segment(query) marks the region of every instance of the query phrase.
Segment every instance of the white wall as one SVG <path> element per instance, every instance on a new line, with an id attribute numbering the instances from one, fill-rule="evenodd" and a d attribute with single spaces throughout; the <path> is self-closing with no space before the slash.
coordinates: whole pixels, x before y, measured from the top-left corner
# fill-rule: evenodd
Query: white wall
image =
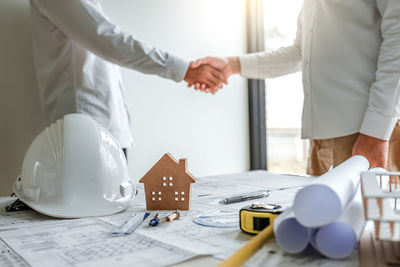
<path id="1" fill-rule="evenodd" d="M 12 191 L 12 184 L 19 173 L 24 155 L 27 148 L 34 138 L 40 131 L 40 118 L 39 99 L 37 91 L 33 62 L 30 25 L 29 22 L 29 1 L 1 0 L 0 5 L 0 105 L 0 196 L 9 195 Z"/>
<path id="2" fill-rule="evenodd" d="M 239 77 L 231 77 L 230 85 L 214 96 L 187 89 L 184 83 L 176 83 L 153 76 L 148 76 L 129 70 L 123 70 L 128 105 L 132 116 L 132 125 L 136 146 L 129 151 L 130 171 L 133 178 L 137 180 L 167 151 L 178 157 L 189 157 L 189 170 L 197 176 L 244 171 L 249 167 L 248 115 L 246 81 Z M 211 54 L 221 56 L 243 54 L 246 50 L 245 13 L 245 0 L 112 0 L 100 0 L 110 18 L 140 39 L 188 59 L 193 59 Z M 0 196 L 11 193 L 11 186 L 20 169 L 25 151 L 33 139 L 40 131 L 40 121 L 39 104 L 33 66 L 29 18 L 29 1 L 17 0 L 1 0 L 0 5 L 0 91 Z"/>
<path id="3" fill-rule="evenodd" d="M 176 157 L 187 157 L 190 171 L 196 176 L 237 172 L 249 170 L 249 148 L 248 125 L 247 86 L 245 79 L 238 77 L 232 77 L 228 86 L 215 95 L 205 94 L 187 88 L 184 82 L 179 84 L 153 76 L 144 75 L 130 70 L 123 70 L 123 76 L 126 88 L 127 100 L 132 117 L 132 129 L 136 145 L 129 152 L 130 171 L 135 179 L 139 178 L 166 152 L 170 152 Z M 190 59 L 211 55 L 227 56 L 246 53 L 246 39 L 245 0 L 239 0 L 135 0 L 101 0 L 106 13 L 125 30 L 131 32 L 138 38 L 177 55 Z"/>

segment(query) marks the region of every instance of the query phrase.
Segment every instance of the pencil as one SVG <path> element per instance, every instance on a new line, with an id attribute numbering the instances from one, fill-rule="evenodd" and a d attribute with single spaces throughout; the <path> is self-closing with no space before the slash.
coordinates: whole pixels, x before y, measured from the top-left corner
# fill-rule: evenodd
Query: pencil
<path id="1" fill-rule="evenodd" d="M 240 266 L 256 252 L 262 247 L 265 243 L 273 234 L 273 226 L 271 223 L 271 225 L 267 227 L 256 235 L 256 236 L 249 241 L 241 248 L 237 251 L 230 257 L 219 265 L 217 266 L 222 267 L 233 267 Z"/>

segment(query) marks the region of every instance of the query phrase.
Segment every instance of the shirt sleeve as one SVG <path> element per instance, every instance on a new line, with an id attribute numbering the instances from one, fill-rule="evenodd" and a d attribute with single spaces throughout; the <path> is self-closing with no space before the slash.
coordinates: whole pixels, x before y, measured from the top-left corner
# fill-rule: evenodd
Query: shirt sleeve
<path id="1" fill-rule="evenodd" d="M 99 3 L 95 0 L 33 0 L 42 14 L 48 18 L 53 23 L 69 38 L 78 43 L 93 53 L 105 59 L 118 65 L 136 70 L 146 74 L 154 74 L 162 77 L 171 79 L 177 82 L 183 80 L 189 66 L 188 62 L 178 57 L 172 55 L 157 48 L 149 46 L 138 40 L 132 35 L 123 31 L 116 25 L 111 22 L 103 12 Z"/>
<path id="2" fill-rule="evenodd" d="M 301 12 L 298 18 L 296 38 L 292 46 L 283 47 L 271 52 L 261 52 L 244 55 L 239 57 L 241 68 L 241 75 L 245 77 L 245 78 L 258 79 L 272 78 L 296 72 L 300 71 L 302 66 L 301 65 L 302 53 L 301 49 L 302 29 L 302 15 Z"/>
<path id="3" fill-rule="evenodd" d="M 375 82 L 371 85 L 368 107 L 361 126 L 360 132 L 370 136 L 385 140 L 389 140 L 396 123 L 398 121 L 400 113 L 399 101 L 400 95 L 400 2 L 397 0 L 376 0 L 379 12 L 382 18 L 381 26 L 382 42 L 380 48 L 380 53 L 378 58 Z"/>

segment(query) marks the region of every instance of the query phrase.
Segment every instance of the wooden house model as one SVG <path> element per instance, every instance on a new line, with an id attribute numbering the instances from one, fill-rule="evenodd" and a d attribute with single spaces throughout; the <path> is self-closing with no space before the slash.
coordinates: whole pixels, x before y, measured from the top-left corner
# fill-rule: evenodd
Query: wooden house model
<path id="1" fill-rule="evenodd" d="M 190 207 L 191 184 L 195 182 L 195 178 L 187 171 L 187 159 L 180 159 L 178 162 L 171 154 L 167 153 L 162 156 L 162 157 L 140 180 L 139 182 L 144 184 L 146 203 L 147 210 L 173 210 L 177 209 L 182 210 L 188 210 Z"/>

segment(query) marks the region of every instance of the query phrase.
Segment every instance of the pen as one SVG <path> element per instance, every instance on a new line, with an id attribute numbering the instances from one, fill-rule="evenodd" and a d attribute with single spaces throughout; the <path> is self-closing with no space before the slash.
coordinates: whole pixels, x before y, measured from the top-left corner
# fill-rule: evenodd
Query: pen
<path id="1" fill-rule="evenodd" d="M 158 219 L 158 212 L 154 217 L 154 218 L 150 220 L 149 225 L 150 227 L 154 227 L 158 225 L 161 221 L 171 222 L 173 220 L 178 220 L 180 218 L 180 214 L 179 210 L 175 210 L 177 211 L 172 212 L 172 214 L 160 219 L 159 217 Z"/>
<path id="2" fill-rule="evenodd" d="M 139 227 L 143 222 L 150 214 L 150 213 L 145 212 L 147 213 L 139 213 L 135 214 L 124 222 L 124 223 L 115 229 L 114 230 L 112 233 L 114 235 L 126 235 L 131 233 Z"/>
<path id="3" fill-rule="evenodd" d="M 269 192 L 267 191 L 255 191 L 257 192 L 252 192 L 245 194 L 231 197 L 220 200 L 219 203 L 224 204 L 228 204 L 241 202 L 254 199 L 263 198 L 269 196 Z"/>

